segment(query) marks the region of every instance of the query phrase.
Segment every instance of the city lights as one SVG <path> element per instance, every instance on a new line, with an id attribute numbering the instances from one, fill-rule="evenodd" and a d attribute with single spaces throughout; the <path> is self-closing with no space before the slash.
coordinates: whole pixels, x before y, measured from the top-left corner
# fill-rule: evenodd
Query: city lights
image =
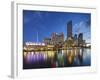
<path id="1" fill-rule="evenodd" d="M 33 19 L 37 19 L 32 23 L 29 24 L 37 26 L 38 27 L 32 27 L 28 26 L 24 27 L 24 34 L 23 56 L 23 69 L 29 69 L 46 68 L 51 68 L 66 67 L 83 66 L 91 66 L 91 43 L 86 41 L 91 39 L 90 32 L 90 27 L 86 28 L 85 26 L 78 26 L 78 22 L 80 21 L 84 21 L 88 19 L 90 19 L 90 14 L 80 13 L 76 13 L 58 12 L 50 12 L 46 13 L 44 10 L 44 12 L 38 11 L 37 12 L 39 12 L 43 18 L 43 20 L 40 19 L 39 16 L 36 16 L 37 15 L 36 11 L 29 11 L 29 13 L 36 15 L 31 18 Z M 26 13 L 28 12 L 27 10 L 23 12 L 24 16 L 24 20 L 28 14 Z M 58 20 L 58 17 L 60 19 L 64 22 L 59 22 Z M 88 31 L 89 33 L 88 35 L 86 32 L 84 33 L 85 30 Z M 68 17 L 71 17 L 71 20 L 67 19 Z M 29 27 L 30 32 L 26 30 Z M 57 17 L 53 16 L 54 13 L 56 16 Z M 72 15 L 73 16 L 69 16 L 68 16 L 69 14 Z M 52 25 L 48 23 L 52 22 Z M 39 26 L 45 26 L 44 28 Z M 85 35 L 87 34 L 88 38 Z M 74 19 L 75 16 L 77 18 Z M 65 17 L 66 17 L 67 17 L 66 20 Z M 74 25 L 77 24 L 77 26 Z M 55 28 L 53 27 L 54 25 L 55 27 Z M 47 16 L 48 13 L 48 18 Z M 22 23 L 25 24 L 27 23 Z M 31 33 L 30 35 L 28 34 Z M 81 17 L 83 18 L 80 18 Z M 62 24 L 59 24 L 60 23 Z M 85 27 L 85 29 L 84 28 Z"/>

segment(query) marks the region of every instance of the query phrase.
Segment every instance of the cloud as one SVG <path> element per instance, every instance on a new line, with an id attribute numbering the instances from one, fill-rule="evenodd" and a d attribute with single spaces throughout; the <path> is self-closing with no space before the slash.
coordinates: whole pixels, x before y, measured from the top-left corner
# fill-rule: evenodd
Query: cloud
<path id="1" fill-rule="evenodd" d="M 74 24 L 73 28 L 77 34 L 77 32 L 81 32 L 85 33 L 89 31 L 90 31 L 90 22 L 91 24 L 90 20 L 86 20 L 88 21 L 81 21 L 78 23 Z"/>
<path id="2" fill-rule="evenodd" d="M 85 26 L 83 21 L 79 21 L 81 22 L 75 24 L 73 27 L 73 28 L 75 32 L 75 33 L 79 33 L 82 32 L 82 31 L 84 27 Z"/>
<path id="3" fill-rule="evenodd" d="M 91 20 L 90 19 L 86 21 L 86 27 L 90 27 L 91 25 Z"/>
<path id="4" fill-rule="evenodd" d="M 80 22 L 73 25 L 74 34 L 84 33 L 83 34 L 83 38 L 87 41 L 85 42 L 90 42 L 91 40 L 91 33 L 90 29 L 91 31 L 90 25 L 90 21 L 88 20 L 86 21 L 80 21 Z"/>

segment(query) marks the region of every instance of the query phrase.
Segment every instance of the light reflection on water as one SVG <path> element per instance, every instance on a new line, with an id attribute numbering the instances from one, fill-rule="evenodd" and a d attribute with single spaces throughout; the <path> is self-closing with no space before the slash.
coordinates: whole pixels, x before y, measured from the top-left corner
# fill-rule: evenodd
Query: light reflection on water
<path id="1" fill-rule="evenodd" d="M 71 49 L 64 50 L 50 51 L 45 51 L 29 52 L 24 52 L 23 57 L 23 68 L 26 69 L 42 68 L 47 68 L 62 67 L 67 67 L 82 66 L 90 66 L 91 64 L 91 49 L 81 48 L 75 48 Z"/>

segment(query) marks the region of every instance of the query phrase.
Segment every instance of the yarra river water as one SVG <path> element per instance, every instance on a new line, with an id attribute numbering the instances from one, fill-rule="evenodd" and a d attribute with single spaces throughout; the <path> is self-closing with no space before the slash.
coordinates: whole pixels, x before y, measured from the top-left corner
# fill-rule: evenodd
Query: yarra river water
<path id="1" fill-rule="evenodd" d="M 53 68 L 64 67 L 68 67 L 83 66 L 90 66 L 91 64 L 91 49 L 89 48 L 72 48 L 70 49 L 65 50 L 49 51 L 35 51 L 27 52 L 23 52 L 23 69 L 32 69 L 47 68 Z"/>

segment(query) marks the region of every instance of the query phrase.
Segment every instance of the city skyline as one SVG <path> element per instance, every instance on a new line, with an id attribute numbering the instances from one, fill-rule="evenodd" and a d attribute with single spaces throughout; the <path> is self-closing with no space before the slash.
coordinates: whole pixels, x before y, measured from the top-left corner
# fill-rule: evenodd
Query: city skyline
<path id="1" fill-rule="evenodd" d="M 85 42 L 91 42 L 91 14 L 87 13 L 75 13 L 63 12 L 59 12 L 43 11 L 39 11 L 27 10 L 23 10 L 23 41 L 26 42 L 30 41 L 31 42 L 37 42 L 37 35 L 38 33 L 38 38 L 39 42 L 42 42 L 44 38 L 49 37 L 50 37 L 53 32 L 59 33 L 63 32 L 64 34 L 64 39 L 68 38 L 67 37 L 67 24 L 71 19 L 72 21 L 72 25 L 73 29 L 72 33 L 73 35 L 71 36 L 74 36 L 76 34 L 82 33 L 84 34 L 83 38 L 87 41 Z"/>

